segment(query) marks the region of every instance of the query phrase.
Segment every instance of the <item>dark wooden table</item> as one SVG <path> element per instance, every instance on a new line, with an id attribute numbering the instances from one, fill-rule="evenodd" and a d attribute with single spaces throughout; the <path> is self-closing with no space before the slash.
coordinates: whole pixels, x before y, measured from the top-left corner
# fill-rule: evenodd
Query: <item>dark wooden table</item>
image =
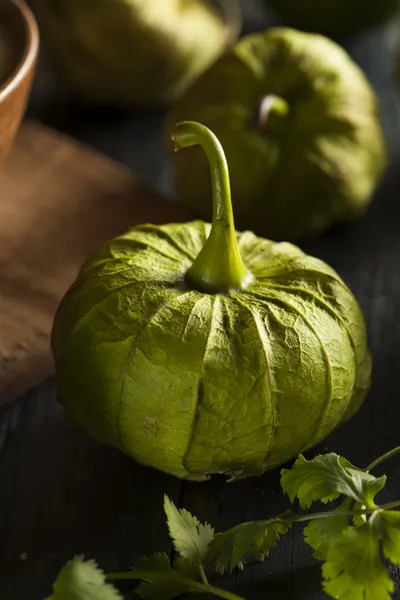
<path id="1" fill-rule="evenodd" d="M 98 444 L 79 431 L 66 417 L 57 402 L 55 384 L 51 379 L 0 412 L 0 599 L 5 600 L 41 600 L 50 593 L 52 581 L 63 564 L 77 552 L 96 559 L 105 570 L 127 569 L 142 554 L 171 549 L 162 508 L 164 492 L 220 531 L 244 520 L 267 517 L 281 511 L 287 504 L 279 489 L 279 470 L 271 472 L 260 478 L 228 484 L 220 477 L 203 484 L 183 483 L 171 477 L 139 466 L 116 451 Z M 318 239 L 302 241 L 301 247 L 332 264 L 356 294 L 365 313 L 374 360 L 373 386 L 365 404 L 352 421 L 329 437 L 318 450 L 340 452 L 357 465 L 364 466 L 377 456 L 400 442 L 400 151 L 399 101 L 391 79 L 394 26 L 386 26 L 346 41 L 346 47 L 367 72 L 381 99 L 383 121 L 390 149 L 391 163 L 385 180 L 365 218 L 349 226 L 336 228 Z M 89 111 L 73 105 L 53 83 L 42 65 L 38 72 L 28 114 L 91 145 L 127 165 L 143 180 L 165 194 L 172 194 L 168 161 L 162 148 L 161 133 L 165 114 L 163 110 L 148 112 Z M 319 566 L 303 542 L 301 528 L 293 528 L 265 563 L 230 577 L 225 584 L 247 597 L 292 600 L 321 600 L 327 597 L 321 592 Z M 246 19 L 244 31 L 262 29 L 270 17 L 255 1 L 243 0 Z M 387 501 L 400 498 L 400 459 L 393 459 L 384 466 L 390 482 L 385 493 Z"/>

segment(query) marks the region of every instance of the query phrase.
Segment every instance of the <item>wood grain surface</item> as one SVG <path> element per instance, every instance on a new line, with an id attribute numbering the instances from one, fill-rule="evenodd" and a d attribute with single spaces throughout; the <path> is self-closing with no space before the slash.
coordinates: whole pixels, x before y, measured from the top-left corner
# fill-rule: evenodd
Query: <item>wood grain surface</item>
<path id="1" fill-rule="evenodd" d="M 49 346 L 49 336 L 55 311 L 62 296 L 72 282 L 80 266 L 90 250 L 98 244 L 140 222 L 163 222 L 170 220 L 182 220 L 186 215 L 173 205 L 165 203 L 138 183 L 130 172 L 108 159 L 65 136 L 34 122 L 24 124 L 11 154 L 1 170 L 0 181 L 0 405 L 24 393 L 52 373 L 53 367 Z"/>

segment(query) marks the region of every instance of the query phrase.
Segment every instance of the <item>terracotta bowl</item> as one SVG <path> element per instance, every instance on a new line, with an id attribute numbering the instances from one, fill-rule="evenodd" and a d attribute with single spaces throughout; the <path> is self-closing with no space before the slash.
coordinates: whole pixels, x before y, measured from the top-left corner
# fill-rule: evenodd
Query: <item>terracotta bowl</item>
<path id="1" fill-rule="evenodd" d="M 0 162 L 6 156 L 11 147 L 21 123 L 24 114 L 31 89 L 32 81 L 35 70 L 39 44 L 39 36 L 36 21 L 30 10 L 23 0 L 0 0 Z"/>

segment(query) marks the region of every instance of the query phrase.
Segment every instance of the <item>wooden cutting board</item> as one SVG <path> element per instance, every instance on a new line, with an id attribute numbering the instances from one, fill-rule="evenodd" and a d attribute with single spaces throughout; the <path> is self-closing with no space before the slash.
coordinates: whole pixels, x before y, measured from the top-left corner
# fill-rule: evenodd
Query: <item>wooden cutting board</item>
<path id="1" fill-rule="evenodd" d="M 35 122 L 27 122 L 22 128 L 11 153 L 0 171 L 0 406 L 22 394 L 53 373 L 53 365 L 49 344 L 52 321 L 60 300 L 73 280 L 86 256 L 97 244 L 124 231 L 133 225 L 143 222 L 163 223 L 170 221 L 182 222 L 188 218 L 183 209 L 155 195 L 137 182 L 130 171 L 74 141 Z"/>

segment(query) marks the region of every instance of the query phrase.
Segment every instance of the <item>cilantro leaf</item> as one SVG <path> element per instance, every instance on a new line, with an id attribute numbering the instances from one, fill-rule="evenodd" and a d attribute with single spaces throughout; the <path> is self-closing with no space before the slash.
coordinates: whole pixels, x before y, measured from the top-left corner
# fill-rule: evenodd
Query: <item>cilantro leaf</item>
<path id="1" fill-rule="evenodd" d="M 333 453 L 319 455 L 309 461 L 305 459 L 303 455 L 299 456 L 291 469 L 282 469 L 281 474 L 281 485 L 284 492 L 288 494 L 292 504 L 297 497 L 302 508 L 309 508 L 312 502 L 319 500 L 325 503 L 335 500 L 342 494 L 370 508 L 375 508 L 374 500 L 375 496 L 384 486 L 386 482 L 386 475 L 377 478 L 362 470 L 358 469 L 345 459 Z"/>
<path id="2" fill-rule="evenodd" d="M 180 556 L 178 556 L 174 561 L 173 566 L 173 570 L 180 575 L 189 579 L 195 580 L 199 579 L 199 573 L 198 568 L 186 559 Z"/>
<path id="3" fill-rule="evenodd" d="M 267 557 L 271 549 L 275 547 L 280 538 L 280 536 L 286 534 L 291 526 L 289 512 L 286 519 L 275 519 L 260 521 L 249 522 L 238 525 L 227 531 L 216 535 L 210 544 L 207 560 L 208 564 L 213 564 L 219 573 L 231 572 L 237 566 L 242 569 L 245 556 L 247 555 L 262 561 Z"/>
<path id="4" fill-rule="evenodd" d="M 167 554 L 165 553 L 155 553 L 150 556 L 146 556 L 141 558 L 135 565 L 135 571 L 148 572 L 166 572 L 168 573 L 172 571 L 171 565 Z"/>
<path id="5" fill-rule="evenodd" d="M 168 527 L 175 549 L 180 555 L 191 563 L 204 563 L 206 558 L 209 544 L 214 537 L 214 530 L 208 523 L 201 524 L 197 518 L 191 515 L 191 513 L 185 509 L 177 509 L 173 502 L 165 494 L 164 499 L 164 508 L 167 518 Z"/>
<path id="6" fill-rule="evenodd" d="M 164 553 L 158 553 L 150 556 L 142 558 L 135 566 L 135 570 L 138 574 L 143 575 L 143 581 L 136 587 L 135 591 L 138 596 L 144 600 L 168 600 L 187 593 L 200 593 L 202 590 L 193 589 L 193 580 L 199 576 L 185 559 L 179 559 L 172 569 L 168 556 Z"/>
<path id="7" fill-rule="evenodd" d="M 400 512 L 394 511 L 380 511 L 377 516 L 380 535 L 382 542 L 384 556 L 394 564 L 400 567 Z"/>
<path id="8" fill-rule="evenodd" d="M 339 516 L 337 517 L 329 517 L 321 519 L 312 520 L 304 529 L 304 538 L 306 543 L 314 549 L 313 557 L 319 560 L 325 560 L 329 550 L 339 539 L 344 530 L 349 527 L 349 518 L 346 516 Z M 346 499 L 334 512 L 337 512 L 349 510 L 351 501 L 350 499 Z"/>
<path id="9" fill-rule="evenodd" d="M 122 596 L 118 592 L 113 586 L 105 581 L 105 574 L 97 565 L 94 561 L 90 560 L 85 561 L 83 556 L 76 556 L 63 567 L 53 585 L 53 589 L 52 600 L 122 600 Z"/>
<path id="10" fill-rule="evenodd" d="M 394 588 L 394 584 L 380 559 L 379 536 L 372 522 L 368 522 L 359 527 L 350 527 L 343 532 L 336 544 L 328 550 L 326 560 L 322 568 L 324 580 L 323 586 L 325 591 L 333 598 L 344 600 L 390 600 Z"/>

